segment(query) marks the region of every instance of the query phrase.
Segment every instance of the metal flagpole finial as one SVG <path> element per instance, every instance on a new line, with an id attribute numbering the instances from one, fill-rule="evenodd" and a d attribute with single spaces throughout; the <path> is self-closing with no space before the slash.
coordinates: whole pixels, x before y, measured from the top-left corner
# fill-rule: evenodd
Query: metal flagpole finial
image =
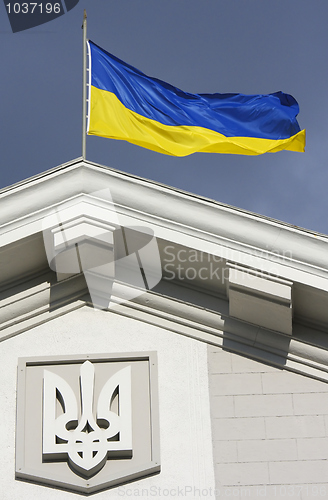
<path id="1" fill-rule="evenodd" d="M 82 98 L 83 102 L 82 107 L 82 158 L 86 160 L 86 101 L 87 95 L 86 91 L 87 77 L 86 72 L 87 74 L 87 16 L 86 11 L 84 8 L 83 25 L 82 23 L 83 35 L 83 87 Z"/>

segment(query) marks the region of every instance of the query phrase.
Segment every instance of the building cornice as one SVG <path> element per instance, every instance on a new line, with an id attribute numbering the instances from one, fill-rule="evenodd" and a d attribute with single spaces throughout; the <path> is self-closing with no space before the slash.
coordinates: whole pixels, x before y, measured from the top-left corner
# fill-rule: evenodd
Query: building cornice
<path id="1" fill-rule="evenodd" d="M 80 220 L 80 227 L 95 224 L 102 227 L 146 227 L 152 231 L 157 241 L 162 265 L 169 247 L 178 256 L 190 249 L 198 255 L 206 254 L 218 262 L 222 273 L 222 279 L 195 279 L 194 286 L 203 288 L 203 292 L 223 297 L 229 305 L 228 314 L 236 319 L 268 329 L 276 330 L 294 337 L 294 324 L 301 323 L 326 331 L 328 323 L 328 237 L 225 205 L 86 161 L 78 159 L 0 191 L 0 274 L 1 278 L 0 289 L 7 289 L 20 279 L 27 280 L 35 274 L 50 271 L 43 240 L 44 223 L 49 215 L 60 212 L 68 214 L 60 223 L 72 228 Z M 42 303 L 34 305 L 41 315 L 48 307 L 45 294 Z M 98 192 L 106 189 L 114 201 L 114 207 Z M 251 284 L 244 281 L 249 276 L 255 276 L 256 280 Z M 173 265 L 176 269 L 180 263 L 178 257 Z M 52 293 L 60 288 L 52 285 Z M 68 285 L 64 295 L 70 293 Z"/>
<path id="2" fill-rule="evenodd" d="M 328 383 L 328 363 L 326 334 L 307 328 L 306 342 L 302 337 L 302 326 L 296 326 L 293 338 L 289 336 L 229 317 L 228 312 L 228 303 L 221 299 L 218 312 L 150 291 L 131 301 L 117 305 L 109 311 L 105 311 L 101 314 L 115 314 L 126 317 L 164 329 L 173 333 L 181 335 L 240 354 L 248 356 L 259 361 L 308 376 Z M 82 307 L 92 307 L 82 275 L 51 285 L 52 277 L 48 275 L 47 281 L 35 279 L 28 287 L 1 301 L 0 306 L 4 320 L 0 327 L 0 342 L 8 339 Z M 117 289 L 124 296 L 126 285 L 121 284 Z M 120 298 L 113 296 L 112 301 Z"/>
<path id="3" fill-rule="evenodd" d="M 328 240 L 326 236 L 308 231 L 274 220 L 187 193 L 85 161 L 78 159 L 1 191 L 0 200 L 1 247 L 42 230 L 42 219 L 55 207 L 68 200 L 74 200 L 82 194 L 90 195 L 100 189 L 109 188 L 118 212 L 124 223 L 143 222 L 151 225 L 157 237 L 193 246 L 198 239 L 198 249 L 250 267 L 266 271 L 269 262 L 271 271 L 288 279 L 294 279 L 293 276 L 285 276 L 281 265 L 322 278 L 328 279 Z M 321 280 L 318 287 L 323 287 Z M 324 288 L 328 290 L 327 283 Z"/>

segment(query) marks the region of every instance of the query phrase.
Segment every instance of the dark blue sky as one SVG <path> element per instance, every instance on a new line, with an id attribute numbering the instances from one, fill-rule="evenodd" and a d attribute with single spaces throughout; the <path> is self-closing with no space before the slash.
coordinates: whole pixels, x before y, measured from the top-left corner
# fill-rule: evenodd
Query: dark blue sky
<path id="1" fill-rule="evenodd" d="M 328 197 L 326 193 L 328 182 L 328 156 L 326 147 L 328 132 L 328 67 L 327 63 L 328 41 L 328 4 L 326 0 L 121 0 L 80 0 L 79 4 L 65 15 L 39 27 L 12 34 L 3 3 L 0 4 L 1 80 L 0 187 L 4 187 L 81 156 L 82 84 L 82 20 L 84 7 L 88 15 L 88 37 L 100 46 L 149 75 L 159 78 L 191 93 L 238 92 L 249 94 L 282 91 L 293 95 L 300 104 L 299 124 L 308 131 L 306 153 L 283 152 L 253 157 L 211 154 L 196 154 L 183 158 L 165 156 L 123 142 L 95 137 L 87 137 L 87 159 L 120 170 L 151 179 L 229 204 L 313 230 L 328 234 Z"/>

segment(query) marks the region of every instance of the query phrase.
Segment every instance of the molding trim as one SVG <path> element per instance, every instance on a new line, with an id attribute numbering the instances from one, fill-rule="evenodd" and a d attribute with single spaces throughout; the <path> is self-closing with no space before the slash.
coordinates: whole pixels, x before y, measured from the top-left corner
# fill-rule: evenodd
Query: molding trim
<path id="1" fill-rule="evenodd" d="M 162 328 L 177 334 L 182 335 L 235 352 L 278 367 L 296 372 L 328 383 L 328 344 L 326 334 L 298 325 L 294 325 L 294 333 L 293 337 L 229 317 L 227 300 L 217 299 L 218 307 L 222 312 L 217 312 L 150 291 L 131 301 L 117 305 L 109 311 L 104 311 L 104 314 L 117 314 Z M 0 341 L 4 341 L 23 332 L 50 321 L 55 318 L 85 306 L 92 307 L 83 278 L 79 275 L 53 285 L 54 291 L 51 291 L 51 285 L 47 283 L 36 285 L 31 292 L 20 292 L 19 299 L 13 294 L 14 300 L 8 300 L 0 305 L 8 321 L 0 325 Z M 120 295 L 126 293 L 127 286 L 118 283 L 117 289 Z M 317 345 L 311 344 L 312 332 L 316 333 Z M 51 293 L 54 298 L 52 303 L 47 302 Z M 300 328 L 302 338 L 297 338 L 297 333 Z"/>
<path id="2" fill-rule="evenodd" d="M 293 268 L 298 272 L 304 271 L 323 278 L 328 282 L 328 237 L 278 221 L 156 183 L 89 162 L 78 159 L 23 182 L 1 191 L 0 196 L 2 207 L 0 218 L 4 240 L 6 244 L 29 234 L 41 231 L 42 219 L 51 208 L 84 194 L 90 198 L 93 192 L 109 186 L 117 211 L 122 217 L 123 225 L 131 225 L 132 219 L 153 225 L 156 237 L 161 238 L 174 232 L 174 239 L 166 238 L 170 241 L 183 242 L 190 238 L 197 240 L 202 250 L 245 265 L 264 270 L 270 263 L 272 267 Z M 287 279 L 293 279 L 282 272 L 275 273 Z"/>

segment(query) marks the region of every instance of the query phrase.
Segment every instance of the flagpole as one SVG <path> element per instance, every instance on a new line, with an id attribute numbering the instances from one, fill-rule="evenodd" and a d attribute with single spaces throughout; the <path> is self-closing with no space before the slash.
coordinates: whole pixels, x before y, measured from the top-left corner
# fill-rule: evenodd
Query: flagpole
<path id="1" fill-rule="evenodd" d="M 83 81 L 82 102 L 83 100 L 82 109 L 82 158 L 86 160 L 86 119 L 87 105 L 86 101 L 87 95 L 86 91 L 87 77 L 87 16 L 85 8 L 84 10 L 84 14 L 82 27 L 83 31 Z"/>

